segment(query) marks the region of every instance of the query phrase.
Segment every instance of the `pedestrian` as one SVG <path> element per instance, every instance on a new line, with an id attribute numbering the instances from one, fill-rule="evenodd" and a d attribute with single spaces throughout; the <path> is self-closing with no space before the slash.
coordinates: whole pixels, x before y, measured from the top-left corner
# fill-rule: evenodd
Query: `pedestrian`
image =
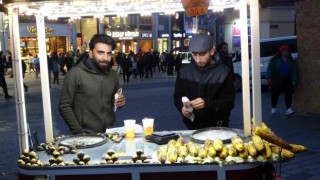
<path id="1" fill-rule="evenodd" d="M 183 116 L 183 121 L 188 129 L 199 129 L 209 127 L 214 127 L 219 126 L 228 127 L 230 112 L 234 106 L 235 94 L 233 86 L 233 76 L 231 70 L 226 66 L 216 62 L 211 58 L 214 53 L 213 42 L 213 37 L 204 33 L 194 35 L 190 40 L 189 49 L 192 54 L 194 61 L 181 67 L 178 73 L 176 80 L 174 94 L 174 102 L 177 109 Z M 182 100 L 183 96 L 186 99 L 190 100 L 189 106 L 183 105 Z"/>
<path id="2" fill-rule="evenodd" d="M 23 77 L 24 79 L 25 75 L 27 68 L 26 64 L 24 60 L 21 60 L 22 66 L 22 72 Z M 28 92 L 28 87 L 25 83 L 24 81 L 23 84 L 25 92 Z"/>
<path id="3" fill-rule="evenodd" d="M 130 58 L 129 54 L 128 57 L 124 58 L 121 62 L 121 66 L 123 71 L 123 83 L 126 84 L 124 83 L 129 83 L 129 81 L 132 71 L 132 63 L 130 59 Z"/>
<path id="4" fill-rule="evenodd" d="M 167 67 L 167 75 L 172 76 L 174 75 L 174 59 L 173 50 L 171 50 L 169 54 L 168 53 L 166 57 Z"/>
<path id="5" fill-rule="evenodd" d="M 279 53 L 277 54 L 270 60 L 267 71 L 267 76 L 268 82 L 271 88 L 271 101 L 272 105 L 271 114 L 277 114 L 277 109 L 276 109 L 279 97 L 282 91 L 285 95 L 285 100 L 286 110 L 285 115 L 289 115 L 294 113 L 294 109 L 293 111 L 292 106 L 293 91 L 296 84 L 298 80 L 298 70 L 296 62 L 292 57 L 290 53 L 290 48 L 286 45 L 282 45 L 279 49 Z"/>
<path id="6" fill-rule="evenodd" d="M 215 60 L 219 63 L 225 64 L 232 72 L 233 74 L 234 72 L 234 70 L 232 58 L 229 54 L 228 48 L 228 44 L 225 42 L 221 42 L 223 43 L 220 43 L 217 49 L 218 51 L 214 57 Z"/>
<path id="7" fill-rule="evenodd" d="M 0 61 L 0 85 L 3 89 L 3 91 L 5 95 L 5 99 L 9 99 L 13 97 L 8 94 L 7 84 L 5 78 L 5 61 L 4 63 L 5 58 L 1 58 Z M 0 57 L 3 57 L 3 53 L 4 52 L 0 51 Z"/>
<path id="8" fill-rule="evenodd" d="M 95 34 L 92 38 L 89 44 L 89 58 L 82 61 L 76 66 L 74 67 L 66 74 L 60 99 L 59 108 L 60 113 L 73 134 L 88 134 L 105 133 L 106 129 L 111 127 L 115 121 L 115 107 L 119 108 L 125 106 L 125 97 L 122 95 L 115 99 L 115 95 L 119 89 L 119 82 L 117 73 L 111 67 L 112 52 L 115 48 L 116 45 L 114 40 L 110 36 L 103 34 Z"/>
<path id="9" fill-rule="evenodd" d="M 166 52 L 162 52 L 160 58 L 160 62 L 161 72 L 165 72 L 166 70 Z"/>
<path id="10" fill-rule="evenodd" d="M 182 65 L 182 60 L 180 56 L 180 54 L 177 54 L 175 58 L 174 67 L 175 65 L 175 71 L 178 73 L 179 70 Z"/>
<path id="11" fill-rule="evenodd" d="M 54 85 L 57 81 L 58 86 L 59 84 L 59 64 L 58 59 L 54 59 L 53 62 L 53 70 L 52 68 L 54 79 Z"/>
<path id="12" fill-rule="evenodd" d="M 40 62 L 37 54 L 36 53 L 33 59 L 33 63 L 35 70 L 35 77 L 38 78 L 39 78 L 40 70 Z"/>

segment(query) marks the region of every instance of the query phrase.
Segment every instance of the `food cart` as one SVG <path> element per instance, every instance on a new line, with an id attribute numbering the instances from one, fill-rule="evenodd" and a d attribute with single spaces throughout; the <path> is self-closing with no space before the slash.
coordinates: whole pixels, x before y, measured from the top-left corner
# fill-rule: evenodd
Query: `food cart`
<path id="1" fill-rule="evenodd" d="M 141 9 L 150 13 L 168 11 L 173 12 L 186 10 L 194 16 L 204 13 L 206 8 L 181 5 L 181 2 L 185 3 L 192 2 L 187 0 L 151 1 L 146 0 L 138 1 L 58 1 L 54 2 L 40 1 L 28 1 L 24 2 L 18 1 L 7 4 L 9 14 L 11 41 L 11 49 L 13 50 L 14 74 L 16 81 L 16 102 L 20 148 L 21 155 L 17 165 L 21 179 L 33 179 L 38 176 L 48 176 L 52 179 L 84 179 L 88 178 L 93 179 L 183 179 L 192 179 L 196 178 L 207 179 L 237 179 L 242 176 L 246 179 L 260 179 L 271 176 L 272 171 L 265 172 L 267 168 L 264 164 L 268 164 L 274 160 L 258 161 L 243 161 L 239 163 L 234 160 L 227 162 L 225 157 L 207 162 L 203 160 L 191 161 L 169 162 L 165 161 L 162 163 L 156 155 L 161 147 L 153 143 L 146 141 L 144 136 L 136 136 L 133 141 L 125 138 L 117 144 L 109 139 L 98 146 L 82 149 L 81 154 L 86 154 L 93 163 L 74 164 L 71 160 L 80 155 L 77 148 L 76 154 L 67 154 L 61 153 L 55 157 L 55 161 L 63 154 L 63 160 L 59 159 L 59 164 L 50 162 L 50 158 L 55 155 L 45 151 L 29 152 L 24 150 L 29 148 L 23 86 L 20 58 L 19 28 L 18 17 L 23 14 L 30 14 L 36 16 L 39 51 L 39 58 L 45 60 L 41 64 L 41 84 L 43 96 L 43 104 L 46 138 L 46 142 L 55 142 L 54 146 L 59 148 L 59 141 L 55 141 L 53 135 L 47 67 L 45 43 L 45 17 L 51 16 L 56 17 L 78 17 L 90 15 L 96 16 L 113 15 L 120 13 L 117 8 L 123 10 L 128 14 L 140 13 Z M 261 125 L 261 102 L 260 85 L 259 50 L 259 5 L 257 0 L 223 0 L 200 0 L 195 2 L 205 2 L 207 9 L 219 9 L 236 7 L 240 9 L 241 29 L 241 39 L 242 59 L 249 59 L 247 23 L 247 3 L 250 2 L 252 58 L 257 60 L 252 63 L 253 104 L 252 109 L 253 115 L 251 116 L 251 111 L 249 76 L 249 61 L 242 61 L 243 71 L 243 99 L 244 129 L 236 131 L 241 138 L 251 140 L 251 131 L 253 127 Z M 114 146 L 121 146 L 120 151 L 126 154 L 122 157 L 130 162 L 107 164 L 106 153 Z M 139 146 L 146 154 L 148 162 L 136 163 L 131 163 L 132 154 L 128 154 L 129 151 L 134 151 L 138 149 L 130 146 Z M 191 131 L 175 132 L 190 142 Z M 67 164 L 59 165 L 61 160 L 69 163 Z M 251 123 L 251 117 L 254 119 L 252 127 Z M 94 8 L 99 6 L 99 10 Z"/>
<path id="2" fill-rule="evenodd" d="M 40 178 L 61 179 L 121 179 L 135 180 L 144 179 L 196 179 L 194 178 L 223 180 L 227 179 L 231 180 L 240 177 L 247 179 L 272 179 L 272 171 L 268 162 L 241 162 L 237 163 L 235 160 L 225 161 L 215 160 L 206 162 L 200 159 L 190 159 L 184 162 L 180 158 L 179 162 L 172 163 L 167 160 L 165 163 L 159 163 L 157 156 L 157 151 L 161 145 L 156 144 L 145 139 L 145 135 L 137 133 L 135 138 L 131 139 L 125 138 L 118 143 L 107 138 L 105 142 L 96 146 L 82 147 L 84 149 L 77 149 L 77 152 L 90 156 L 90 160 L 84 165 L 74 164 L 75 160 L 80 154 L 66 154 L 62 155 L 64 163 L 59 165 L 45 164 L 37 166 L 29 165 L 29 166 L 18 164 L 20 179 L 32 179 L 36 177 Z M 190 137 L 197 131 L 174 131 L 165 133 L 174 133 L 181 137 L 185 137 L 186 142 L 190 141 Z M 45 151 L 37 151 L 40 160 L 44 162 L 50 162 L 53 156 Z M 134 160 L 135 154 L 141 151 L 147 158 L 143 161 Z M 111 152 L 117 154 L 116 161 L 109 162 L 106 157 Z M 56 142 L 60 145 L 69 137 L 63 137 Z M 238 134 L 243 137 L 241 130 L 231 130 Z M 104 141 L 103 135 L 99 138 Z"/>

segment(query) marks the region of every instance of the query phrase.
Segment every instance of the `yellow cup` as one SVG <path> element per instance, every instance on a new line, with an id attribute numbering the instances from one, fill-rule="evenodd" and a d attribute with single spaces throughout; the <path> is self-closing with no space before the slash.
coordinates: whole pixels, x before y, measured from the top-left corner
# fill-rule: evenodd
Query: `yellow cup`
<path id="1" fill-rule="evenodd" d="M 136 120 L 124 120 L 125 131 L 126 133 L 126 138 L 134 138 L 135 136 L 135 126 Z"/>
<path id="2" fill-rule="evenodd" d="M 146 136 L 148 136 L 152 134 L 154 130 L 154 119 L 150 118 L 145 118 L 141 121 L 143 122 L 144 134 Z"/>

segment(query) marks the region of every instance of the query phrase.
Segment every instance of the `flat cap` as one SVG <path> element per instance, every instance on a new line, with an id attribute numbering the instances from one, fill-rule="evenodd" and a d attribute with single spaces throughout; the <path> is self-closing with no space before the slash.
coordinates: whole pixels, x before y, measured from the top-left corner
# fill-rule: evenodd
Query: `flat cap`
<path id="1" fill-rule="evenodd" d="M 204 33 L 199 33 L 201 34 L 197 34 L 193 35 L 191 39 L 190 40 L 189 47 L 189 51 L 192 52 L 205 52 L 211 50 L 213 47 L 213 37 L 209 35 Z"/>

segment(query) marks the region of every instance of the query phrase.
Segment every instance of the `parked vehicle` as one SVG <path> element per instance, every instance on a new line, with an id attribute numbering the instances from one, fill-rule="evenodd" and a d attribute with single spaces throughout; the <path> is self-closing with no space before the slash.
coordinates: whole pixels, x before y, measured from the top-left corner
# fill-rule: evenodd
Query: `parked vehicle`
<path id="1" fill-rule="evenodd" d="M 272 57 L 279 52 L 279 47 L 282 45 L 287 45 L 290 47 L 290 51 L 293 58 L 294 59 L 298 58 L 297 57 L 297 41 L 296 36 L 288 36 L 284 37 L 279 37 L 275 38 L 263 39 L 260 42 L 260 56 L 261 54 L 260 62 L 261 80 L 261 84 L 262 86 L 266 86 L 268 85 L 267 80 L 267 70 L 269 62 Z M 239 52 L 235 57 L 233 61 L 234 70 L 235 76 L 235 90 L 239 90 L 238 91 L 242 89 L 242 75 L 241 60 L 241 56 Z M 250 67 L 249 69 L 250 73 L 250 77 L 251 75 L 251 58 L 250 61 Z M 251 50 L 251 46 L 249 44 L 249 51 Z M 251 57 L 251 55 L 248 56 Z"/>

